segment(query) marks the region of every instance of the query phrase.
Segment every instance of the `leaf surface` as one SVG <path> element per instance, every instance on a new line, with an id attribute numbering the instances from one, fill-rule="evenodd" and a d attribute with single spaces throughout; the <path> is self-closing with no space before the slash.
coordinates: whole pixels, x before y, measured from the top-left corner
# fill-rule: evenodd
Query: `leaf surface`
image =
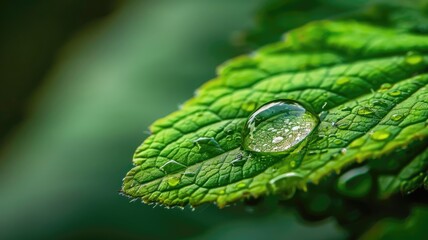
<path id="1" fill-rule="evenodd" d="M 221 207 L 247 197 L 256 197 L 272 193 L 278 194 L 299 188 L 305 190 L 308 183 L 317 183 L 327 176 L 340 173 L 342 169 L 367 161 L 386 163 L 395 159 L 389 157 L 403 150 L 421 154 L 401 161 L 399 168 L 379 178 L 379 196 L 387 197 L 407 185 L 409 191 L 420 186 L 427 174 L 427 148 L 428 90 L 427 58 L 428 54 L 428 37 L 351 21 L 322 21 L 309 24 L 288 33 L 284 41 L 263 47 L 250 56 L 241 56 L 226 63 L 218 69 L 218 77 L 208 82 L 198 90 L 197 94 L 178 111 L 155 122 L 150 128 L 152 133 L 137 150 L 134 157 L 134 166 L 125 177 L 122 190 L 125 195 L 141 199 L 147 203 L 158 203 L 168 206 L 198 205 L 208 202 L 215 202 Z M 309 105 L 321 118 L 320 124 L 301 146 L 282 155 L 248 153 L 241 148 L 242 132 L 248 116 L 259 107 L 266 103 L 278 99 L 292 99 Z"/>

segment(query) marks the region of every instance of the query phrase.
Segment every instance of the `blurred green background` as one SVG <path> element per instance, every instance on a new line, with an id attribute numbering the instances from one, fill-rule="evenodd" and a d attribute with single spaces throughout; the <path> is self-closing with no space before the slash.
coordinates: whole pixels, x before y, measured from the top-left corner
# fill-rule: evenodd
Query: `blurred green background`
<path id="1" fill-rule="evenodd" d="M 0 3 L 1 34 L 0 45 L 0 108 L 0 239 L 228 239 L 342 239 L 347 236 L 332 219 L 315 224 L 304 223 L 292 210 L 276 207 L 275 201 L 255 207 L 239 205 L 220 210 L 209 204 L 192 211 L 188 208 L 170 210 L 132 202 L 118 194 L 123 176 L 130 169 L 133 152 L 147 135 L 148 126 L 155 120 L 177 109 L 180 104 L 191 97 L 198 86 L 215 76 L 215 67 L 230 58 L 251 51 L 260 44 L 280 39 L 280 33 L 289 28 L 334 12 L 340 12 L 340 8 L 326 10 L 316 1 L 305 17 L 297 19 L 297 23 L 287 22 L 283 25 L 274 25 L 275 19 L 267 20 L 268 31 L 275 34 L 266 35 L 263 29 L 258 29 L 257 11 L 265 6 L 267 0 L 199 0 L 165 1 L 84 0 L 44 1 L 19 0 Z M 245 30 L 254 29 L 247 37 L 251 43 L 244 43 Z M 343 4 L 342 8 L 353 8 L 348 4 Z M 297 16 L 301 12 L 291 12 Z"/>

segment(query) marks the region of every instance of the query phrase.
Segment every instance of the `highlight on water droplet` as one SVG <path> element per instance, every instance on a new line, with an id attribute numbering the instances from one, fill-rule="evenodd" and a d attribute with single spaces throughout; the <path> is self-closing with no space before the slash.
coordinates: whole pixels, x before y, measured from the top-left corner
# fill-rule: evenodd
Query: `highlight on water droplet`
<path id="1" fill-rule="evenodd" d="M 366 196 L 371 190 L 372 186 L 372 178 L 369 172 L 368 166 L 362 166 L 364 167 L 355 168 L 348 171 L 340 176 L 337 182 L 337 188 L 338 192 L 344 195 L 349 197 L 358 198 Z"/>
<path id="2" fill-rule="evenodd" d="M 374 134 L 371 134 L 371 138 L 375 140 L 380 141 L 388 139 L 391 133 L 385 130 L 378 130 L 372 133 Z"/>
<path id="3" fill-rule="evenodd" d="M 284 152 L 302 142 L 316 127 L 319 123 L 318 117 L 311 111 L 301 103 L 291 100 L 279 100 L 270 102 L 262 106 L 257 110 L 248 118 L 242 135 L 243 139 L 242 145 L 243 149 L 254 152 L 267 153 L 277 153 Z"/>
<path id="4" fill-rule="evenodd" d="M 180 179 L 179 178 L 174 176 L 175 177 L 172 177 L 168 178 L 167 182 L 169 186 L 173 187 L 179 184 L 180 183 Z"/>

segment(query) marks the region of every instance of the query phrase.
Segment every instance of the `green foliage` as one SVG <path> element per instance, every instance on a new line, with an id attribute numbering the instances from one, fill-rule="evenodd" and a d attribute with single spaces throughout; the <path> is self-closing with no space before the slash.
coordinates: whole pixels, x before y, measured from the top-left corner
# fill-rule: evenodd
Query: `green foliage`
<path id="1" fill-rule="evenodd" d="M 308 183 L 313 186 L 330 176 L 337 178 L 337 192 L 344 197 L 363 198 L 373 194 L 378 199 L 385 199 L 398 192 L 409 193 L 420 187 L 427 178 L 428 162 L 427 143 L 428 95 L 428 77 L 427 70 L 428 36 L 349 20 L 315 22 L 289 32 L 284 41 L 263 47 L 250 56 L 242 56 L 228 62 L 218 69 L 219 76 L 204 85 L 193 99 L 184 104 L 181 110 L 155 122 L 150 128 L 153 134 L 139 147 L 134 156 L 134 166 L 124 179 L 123 193 L 134 198 L 140 198 L 147 203 L 158 203 L 169 206 L 197 205 L 208 202 L 214 202 L 223 207 L 238 200 L 272 194 L 291 197 L 296 189 L 307 190 Z M 241 134 L 249 114 L 264 104 L 276 99 L 292 99 L 310 106 L 321 119 L 319 126 L 299 145 L 282 154 L 266 154 L 243 151 Z M 360 171 L 354 172 L 357 165 Z"/>

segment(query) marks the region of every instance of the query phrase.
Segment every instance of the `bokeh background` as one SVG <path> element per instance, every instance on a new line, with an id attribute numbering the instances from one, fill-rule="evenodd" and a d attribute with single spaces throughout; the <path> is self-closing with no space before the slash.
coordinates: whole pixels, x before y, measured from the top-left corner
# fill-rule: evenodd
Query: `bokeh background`
<path id="1" fill-rule="evenodd" d="M 312 1 L 312 5 L 302 7 L 301 12 L 288 12 L 294 16 L 304 16 L 282 25 L 275 25 L 276 19 L 263 20 L 270 29 L 260 28 L 259 10 L 268 7 L 281 10 L 282 4 L 266 5 L 269 0 L 183 0 L 179 1 L 165 0 L 61 0 L 16 0 L 0 2 L 0 239 L 276 239 L 344 239 L 347 235 L 331 218 L 315 224 L 303 222 L 292 210 L 277 206 L 274 200 L 254 207 L 241 204 L 221 210 L 209 204 L 192 211 L 189 207 L 183 210 L 149 206 L 128 199 L 118 194 L 122 179 L 131 166 L 132 153 L 148 134 L 148 126 L 155 120 L 177 109 L 180 104 L 191 97 L 198 86 L 215 76 L 215 67 L 230 58 L 253 50 L 259 45 L 280 39 L 280 33 L 294 26 L 353 6 L 349 3 L 333 8 L 324 6 L 332 1 Z"/>

